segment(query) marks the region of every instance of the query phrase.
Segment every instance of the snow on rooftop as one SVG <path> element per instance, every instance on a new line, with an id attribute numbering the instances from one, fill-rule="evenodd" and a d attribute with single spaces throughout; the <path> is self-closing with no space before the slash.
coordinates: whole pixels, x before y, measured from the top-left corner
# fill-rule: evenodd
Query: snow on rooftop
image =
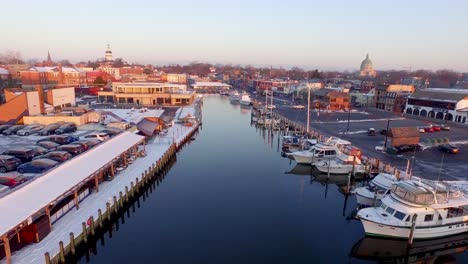
<path id="1" fill-rule="evenodd" d="M 9 213 L 3 213 L 0 219 L 0 234 L 3 235 L 20 223 L 28 219 L 32 215 L 72 188 L 111 161 L 118 155 L 143 140 L 144 137 L 128 132 L 124 132 L 67 162 L 62 164 L 10 194 L 0 199 L 0 211 Z"/>
<path id="2" fill-rule="evenodd" d="M 191 106 L 187 106 L 189 107 L 183 107 L 179 108 L 176 112 L 176 115 L 177 119 L 182 119 L 189 116 L 194 117 L 196 112 L 195 107 Z"/>
<path id="3" fill-rule="evenodd" d="M 10 74 L 8 70 L 5 68 L 0 67 L 0 74 L 5 75 L 6 75 Z"/>
<path id="4" fill-rule="evenodd" d="M 141 111 L 141 109 L 105 109 L 107 110 L 100 112 L 106 116 L 106 112 L 110 112 L 118 117 L 113 119 L 117 119 L 116 121 L 121 121 L 117 118 L 123 119 L 124 120 L 129 123 L 134 123 L 136 124 L 143 119 L 147 117 L 159 117 L 163 114 L 164 110 L 152 109 L 146 109 L 145 107 L 146 111 Z M 108 115 L 110 120 L 111 118 L 112 120 L 112 115 Z"/>

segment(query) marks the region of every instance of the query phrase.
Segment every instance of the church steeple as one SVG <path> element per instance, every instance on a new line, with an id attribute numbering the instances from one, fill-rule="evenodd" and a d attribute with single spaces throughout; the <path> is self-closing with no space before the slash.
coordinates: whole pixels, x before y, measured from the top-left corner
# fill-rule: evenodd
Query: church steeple
<path id="1" fill-rule="evenodd" d="M 46 66 L 52 66 L 53 64 L 53 62 L 51 58 L 50 51 L 48 51 L 47 59 L 46 64 Z"/>

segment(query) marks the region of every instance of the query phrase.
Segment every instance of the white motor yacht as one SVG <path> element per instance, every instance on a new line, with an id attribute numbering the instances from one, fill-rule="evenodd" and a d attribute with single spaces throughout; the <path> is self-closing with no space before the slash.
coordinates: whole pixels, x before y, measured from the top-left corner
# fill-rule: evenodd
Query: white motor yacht
<path id="1" fill-rule="evenodd" d="M 298 151 L 286 154 L 291 157 L 293 157 L 296 162 L 300 164 L 305 164 L 310 165 L 313 163 L 333 159 L 335 158 L 337 154 L 341 153 L 339 149 L 335 146 L 321 143 L 317 143 L 309 149 L 304 151 Z"/>
<path id="2" fill-rule="evenodd" d="M 233 91 L 230 95 L 229 98 L 231 102 L 236 102 L 240 101 L 241 97 L 241 96 L 237 91 Z"/>
<path id="3" fill-rule="evenodd" d="M 249 94 L 244 92 L 243 94 L 242 92 L 242 95 L 240 99 L 240 104 L 245 105 L 250 105 L 251 103 L 251 99 Z"/>
<path id="4" fill-rule="evenodd" d="M 460 190 L 454 191 L 450 185 L 439 182 L 419 180 L 410 180 L 395 183 L 392 188 L 391 193 L 383 198 L 381 206 L 361 209 L 356 215 L 361 221 L 367 235 L 400 238 L 408 239 L 413 229 L 413 239 L 431 239 L 466 233 L 468 233 L 468 195 Z"/>
<path id="5" fill-rule="evenodd" d="M 398 179 L 394 175 L 386 173 L 380 173 L 376 176 L 375 176 L 368 186 L 364 186 L 362 187 L 356 188 L 355 192 L 357 201 L 358 204 L 366 206 L 380 206 L 382 198 L 386 195 L 390 193 L 391 188 L 394 183 L 398 182 Z"/>
<path id="6" fill-rule="evenodd" d="M 348 174 L 354 170 L 354 174 L 361 174 L 365 173 L 365 166 L 361 164 L 360 158 L 342 153 L 338 153 L 334 159 L 326 160 L 321 161 L 313 163 L 317 170 L 322 173 L 339 174 Z"/>

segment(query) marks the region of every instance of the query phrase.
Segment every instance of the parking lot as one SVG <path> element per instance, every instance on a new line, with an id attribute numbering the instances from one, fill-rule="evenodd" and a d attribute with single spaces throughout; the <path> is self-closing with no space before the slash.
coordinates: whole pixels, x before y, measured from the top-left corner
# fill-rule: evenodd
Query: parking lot
<path id="1" fill-rule="evenodd" d="M 432 124 L 442 124 L 443 120 L 429 120 L 413 119 L 413 117 L 399 116 L 392 113 L 372 108 L 355 109 L 351 112 L 339 112 L 311 111 L 310 120 L 311 128 L 327 136 L 336 136 L 350 141 L 355 145 L 363 150 L 364 155 L 376 158 L 396 166 L 404 171 L 407 165 L 408 159 L 414 158 L 412 174 L 427 178 L 449 180 L 464 180 L 468 179 L 465 173 L 468 169 L 468 127 L 461 124 L 447 123 L 451 127 L 451 131 L 440 131 L 429 133 L 420 133 L 420 142 L 425 143 L 427 139 L 442 138 L 448 138 L 451 143 L 459 147 L 460 151 L 458 154 L 445 154 L 436 147 L 430 147 L 418 152 L 412 152 L 395 155 L 384 153 L 376 148 L 384 145 L 385 137 L 378 132 L 387 128 L 387 123 L 390 119 L 389 127 L 403 127 L 407 126 L 422 127 Z M 302 102 L 292 103 L 290 99 L 280 98 L 273 102 L 277 107 L 274 111 L 296 122 L 306 123 L 307 109 L 296 109 L 291 106 L 295 104 L 307 105 Z M 377 136 L 367 136 L 368 128 L 375 128 Z M 260 102 L 264 102 L 264 96 L 255 96 Z M 350 121 L 348 134 L 348 116 Z"/>
<path id="2" fill-rule="evenodd" d="M 104 129 L 105 127 L 99 124 L 89 124 L 78 127 L 78 130 L 68 133 L 57 135 L 52 134 L 47 136 L 41 136 L 36 133 L 31 133 L 31 135 L 24 136 L 16 135 L 6 135 L 0 134 L 0 154 L 6 154 L 10 156 L 15 156 L 18 158 L 22 159 L 26 158 L 4 152 L 14 149 L 24 149 L 29 150 L 33 147 L 38 147 L 37 142 L 42 139 L 43 140 L 47 137 L 60 138 L 58 137 L 66 138 L 71 135 L 76 140 L 80 140 L 82 143 L 78 146 L 75 145 L 75 149 L 70 149 L 63 145 L 67 145 L 67 143 L 59 143 L 57 146 L 57 150 L 61 147 L 67 148 L 60 151 L 53 151 L 57 158 L 57 152 L 65 153 L 60 156 L 65 157 L 63 160 L 58 159 L 56 160 L 44 160 L 45 163 L 50 162 L 59 164 L 76 155 L 87 150 L 99 142 L 99 139 L 94 139 L 95 144 L 91 144 L 88 138 L 84 138 L 95 134 L 97 133 L 93 133 Z M 5 176 L 9 177 L 2 180 L 2 186 L 10 186 L 10 188 L 14 188 L 20 184 L 19 188 L 23 185 L 28 183 L 21 184 L 25 179 L 28 181 L 40 175 L 40 173 L 33 173 L 26 170 L 22 175 L 17 171 L 25 170 L 22 168 L 16 167 L 16 169 L 7 168 L 12 166 L 11 163 L 8 167 L 2 162 L 2 167 L 8 171 L 4 173 L 0 173 L 0 177 Z M 1 188 L 2 190 L 0 194 L 1 196 L 6 195 L 9 193 L 6 188 Z M 22 160 L 18 166 L 28 163 L 32 157 L 28 156 L 27 161 Z M 3 182 L 7 179 L 14 179 L 16 182 Z M 42 149 L 47 153 L 55 149 L 56 148 L 48 150 Z M 40 154 L 35 153 L 34 159 Z M 18 176 L 23 176 L 25 177 L 15 178 Z M 76 152 L 71 152 L 71 150 L 78 151 Z M 3 158 L 8 156 L 1 155 Z M 89 141 L 83 141 L 82 139 L 85 139 Z"/>

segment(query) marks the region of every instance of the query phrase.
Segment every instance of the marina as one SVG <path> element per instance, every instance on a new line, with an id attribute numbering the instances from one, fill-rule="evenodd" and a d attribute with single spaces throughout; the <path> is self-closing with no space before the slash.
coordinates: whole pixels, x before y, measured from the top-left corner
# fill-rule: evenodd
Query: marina
<path id="1" fill-rule="evenodd" d="M 410 263 L 450 258 L 462 264 L 468 260 L 466 234 L 459 235 L 447 240 L 425 241 L 424 246 L 417 239 L 407 252 L 407 240 L 400 240 L 392 243 L 387 240 L 366 237 L 361 222 L 353 216 L 358 205 L 352 191 L 356 188 L 367 185 L 367 181 L 350 179 L 346 176 L 317 173 L 310 165 L 298 165 L 293 161 L 282 156 L 282 132 L 260 128 L 251 122 L 250 112 L 237 104 L 231 104 L 228 98 L 208 95 L 204 97 L 203 124 L 195 140 L 177 155 L 177 159 L 164 177 L 164 181 L 145 197 L 145 201 L 129 219 L 125 211 L 118 215 L 118 230 L 104 232 L 90 247 L 83 249 L 75 259 L 77 263 L 130 262 L 137 258 L 143 262 L 161 262 L 182 263 L 189 256 L 193 262 L 225 262 L 229 263 L 252 262 L 284 263 L 288 262 L 303 263 L 320 260 L 336 263 L 368 263 L 382 260 L 375 252 L 395 252 L 385 257 L 386 261 L 398 261 L 408 259 Z M 242 138 L 242 144 L 232 140 L 228 138 Z M 128 250 L 129 243 L 136 250 Z M 444 247 L 444 243 L 450 243 L 450 248 Z"/>

